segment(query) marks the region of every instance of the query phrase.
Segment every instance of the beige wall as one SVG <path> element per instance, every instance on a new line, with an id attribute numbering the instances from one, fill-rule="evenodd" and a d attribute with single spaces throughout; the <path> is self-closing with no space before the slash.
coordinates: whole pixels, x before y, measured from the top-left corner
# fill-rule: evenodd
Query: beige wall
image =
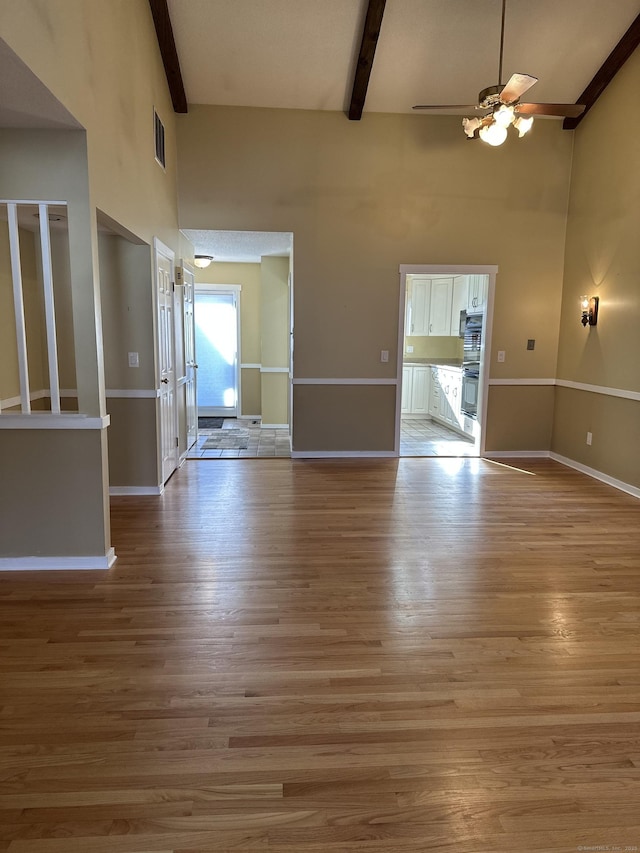
<path id="1" fill-rule="evenodd" d="M 488 453 L 495 451 L 549 451 L 553 422 L 554 400 L 554 386 L 547 386 L 490 386 L 488 404 L 492 414 L 485 435 L 485 448 Z"/>
<path id="2" fill-rule="evenodd" d="M 0 483 L 0 557 L 104 556 L 109 545 L 96 528 L 96 520 L 102 517 L 104 502 L 102 478 L 95 475 L 105 457 L 106 430 L 43 430 L 4 430 L 0 431 L 0 468 L 2 472 Z"/>
<path id="3" fill-rule="evenodd" d="M 312 385 L 294 385 L 293 401 L 294 427 L 293 450 L 299 452 L 330 451 L 353 451 L 376 452 L 393 450 L 395 434 L 395 421 L 394 406 L 396 395 L 396 386 Z M 326 412 L 326 417 L 320 418 L 316 415 L 318 411 Z"/>
<path id="4" fill-rule="evenodd" d="M 99 251 L 105 370 L 105 383 L 108 390 L 107 408 L 111 421 L 108 431 L 109 469 L 109 486 L 156 487 L 160 479 L 156 447 L 156 399 L 120 397 L 119 391 L 152 391 L 156 388 L 153 319 L 154 308 L 151 251 L 148 245 L 135 245 L 119 236 L 102 233 L 99 237 Z M 138 352 L 140 367 L 131 369 L 128 364 L 128 352 Z"/>
<path id="5" fill-rule="evenodd" d="M 289 294 L 288 285 L 289 259 L 278 257 L 263 257 L 261 263 L 262 307 L 261 322 L 261 345 L 262 353 L 261 360 L 264 367 L 274 367 L 283 368 L 288 366 L 289 350 Z"/>
<path id="6" fill-rule="evenodd" d="M 273 425 L 280 427 L 287 425 L 287 403 L 289 391 L 289 381 L 288 374 L 266 372 L 261 375 L 261 408 L 262 424 L 266 426 Z"/>
<path id="7" fill-rule="evenodd" d="M 557 387 L 556 391 L 553 430 L 553 451 L 558 454 L 636 487 L 640 489 L 640 455 L 638 451 L 640 436 L 640 402 L 562 387 Z M 593 440 L 591 447 L 586 444 L 586 431 L 592 432 Z"/>
<path id="8" fill-rule="evenodd" d="M 71 263 L 68 230 L 51 231 L 52 270 L 55 299 L 59 377 L 61 389 L 77 390 L 75 346 L 71 281 Z M 77 397 L 72 407 L 77 408 Z"/>
<path id="9" fill-rule="evenodd" d="M 635 392 L 640 392 L 640 335 L 637 328 L 640 315 L 640 146 L 640 113 L 629 109 L 640 89 L 640 51 L 636 50 L 576 131 L 567 233 L 565 275 L 557 377 L 563 380 Z M 640 485 L 637 461 L 640 432 L 640 402 L 557 387 L 552 450 L 631 484 Z M 597 327 L 581 327 L 579 297 L 583 294 L 600 297 L 600 312 Z M 586 431 L 593 432 L 593 446 L 586 446 Z"/>
<path id="10" fill-rule="evenodd" d="M 155 352 L 153 330 L 153 314 L 154 310 L 151 249 L 146 245 L 135 245 L 118 236 L 100 233 L 99 241 L 100 276 L 105 370 L 105 382 L 108 389 L 129 389 L 138 390 L 155 388 Z M 140 367 L 131 369 L 128 364 L 128 352 L 138 352 Z"/>
<path id="11" fill-rule="evenodd" d="M 261 284 L 262 300 L 261 323 L 261 361 L 264 368 L 286 369 L 286 373 L 263 372 L 261 378 L 262 404 L 261 402 L 263 424 L 272 424 L 283 425 L 288 423 L 288 399 L 289 379 L 288 374 L 289 352 L 289 257 L 262 257 L 261 262 Z"/>
<path id="12" fill-rule="evenodd" d="M 109 397 L 107 401 L 107 406 L 111 421 L 108 432 L 109 485 L 119 487 L 157 487 L 161 478 L 158 468 L 158 461 L 155 440 L 149 440 L 149 436 L 156 436 L 157 406 L 155 399 L 134 399 Z"/>
<path id="13" fill-rule="evenodd" d="M 405 348 L 403 360 L 409 362 L 413 359 L 418 358 L 428 358 L 461 360 L 463 355 L 463 342 L 460 338 L 452 337 L 418 336 L 407 336 L 405 339 Z M 407 352 L 407 346 L 413 346 L 413 350 L 411 353 Z"/>
<path id="14" fill-rule="evenodd" d="M 241 370 L 241 414 L 247 416 L 251 416 L 262 417 L 262 383 L 260 370 L 255 368 Z"/>
<path id="15" fill-rule="evenodd" d="M 498 264 L 491 374 L 498 377 L 547 377 L 555 375 L 572 134 L 562 131 L 560 123 L 539 121 L 526 140 L 511 138 L 499 149 L 467 142 L 460 131 L 459 118 L 368 114 L 358 123 L 348 121 L 342 113 L 196 106 L 178 120 L 181 225 L 186 228 L 293 231 L 295 247 L 295 377 L 394 378 L 396 367 L 400 264 Z M 302 423 L 316 420 L 323 450 L 331 417 L 314 385 L 314 394 L 296 395 L 293 438 Z M 380 429 L 373 444 L 392 450 L 393 438 L 383 425 L 393 416 L 394 400 L 381 393 L 373 430 Z M 346 424 L 351 424 L 355 397 L 345 395 Z M 380 349 L 390 349 L 389 365 L 379 363 Z M 496 365 L 496 350 L 507 350 L 506 363 Z M 536 351 L 526 352 L 526 338 L 537 338 Z M 355 444 L 345 425 L 344 448 Z"/>

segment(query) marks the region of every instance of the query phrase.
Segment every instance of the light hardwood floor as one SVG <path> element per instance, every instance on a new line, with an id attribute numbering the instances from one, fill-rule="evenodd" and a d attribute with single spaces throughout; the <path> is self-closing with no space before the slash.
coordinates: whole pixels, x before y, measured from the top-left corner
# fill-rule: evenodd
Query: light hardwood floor
<path id="1" fill-rule="evenodd" d="M 163 498 L 114 498 L 113 539 L 119 558 L 112 572 L 0 575 L 0 850 L 12 853 L 200 853 L 232 851 L 363 853 L 435 851 L 439 853 L 573 853 L 581 849 L 636 850 L 640 845 L 640 502 L 550 461 L 537 461 L 511 467 L 474 459 L 435 459 L 343 463 L 273 460 L 190 462 L 173 477 Z"/>

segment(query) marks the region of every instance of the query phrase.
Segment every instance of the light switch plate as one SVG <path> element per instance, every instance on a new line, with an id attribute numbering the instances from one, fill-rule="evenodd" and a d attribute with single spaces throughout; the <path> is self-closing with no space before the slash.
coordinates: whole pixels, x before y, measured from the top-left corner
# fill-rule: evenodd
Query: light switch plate
<path id="1" fill-rule="evenodd" d="M 138 352 L 128 352 L 128 363 L 129 367 L 135 368 L 139 368 L 139 356 Z"/>
<path id="2" fill-rule="evenodd" d="M 389 361 L 389 351 L 387 350 L 381 350 L 380 359 L 381 362 L 385 363 Z"/>
<path id="3" fill-rule="evenodd" d="M 500 363 L 505 362 L 505 358 L 506 352 L 504 351 L 498 351 L 497 356 L 497 361 Z"/>

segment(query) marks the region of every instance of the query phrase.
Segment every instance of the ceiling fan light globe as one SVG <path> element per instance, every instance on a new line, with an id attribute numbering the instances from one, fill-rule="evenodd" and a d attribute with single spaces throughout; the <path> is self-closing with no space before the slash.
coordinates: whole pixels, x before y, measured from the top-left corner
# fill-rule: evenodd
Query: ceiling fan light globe
<path id="1" fill-rule="evenodd" d="M 507 137 L 507 128 L 495 123 L 493 123 L 480 129 L 479 135 L 482 140 L 491 146 L 496 147 L 504 143 Z"/>
<path id="2" fill-rule="evenodd" d="M 493 117 L 497 125 L 507 128 L 514 120 L 514 108 L 503 104 L 496 111 Z"/>
<path id="3" fill-rule="evenodd" d="M 476 117 L 470 119 L 468 118 L 463 118 L 462 123 L 465 134 L 470 138 L 473 138 L 476 130 L 480 127 L 481 123 L 480 119 Z"/>
<path id="4" fill-rule="evenodd" d="M 514 122 L 514 126 L 518 132 L 520 138 L 524 136 L 531 128 L 533 123 L 533 116 L 526 117 L 522 116 L 518 116 Z"/>

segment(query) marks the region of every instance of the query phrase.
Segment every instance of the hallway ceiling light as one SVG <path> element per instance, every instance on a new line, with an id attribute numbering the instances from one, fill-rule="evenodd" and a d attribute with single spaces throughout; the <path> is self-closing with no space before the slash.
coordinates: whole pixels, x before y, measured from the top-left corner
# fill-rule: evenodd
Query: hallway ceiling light
<path id="1" fill-rule="evenodd" d="M 195 255 L 194 264 L 197 268 L 204 269 L 208 267 L 214 259 L 214 256 L 202 255 Z"/>

